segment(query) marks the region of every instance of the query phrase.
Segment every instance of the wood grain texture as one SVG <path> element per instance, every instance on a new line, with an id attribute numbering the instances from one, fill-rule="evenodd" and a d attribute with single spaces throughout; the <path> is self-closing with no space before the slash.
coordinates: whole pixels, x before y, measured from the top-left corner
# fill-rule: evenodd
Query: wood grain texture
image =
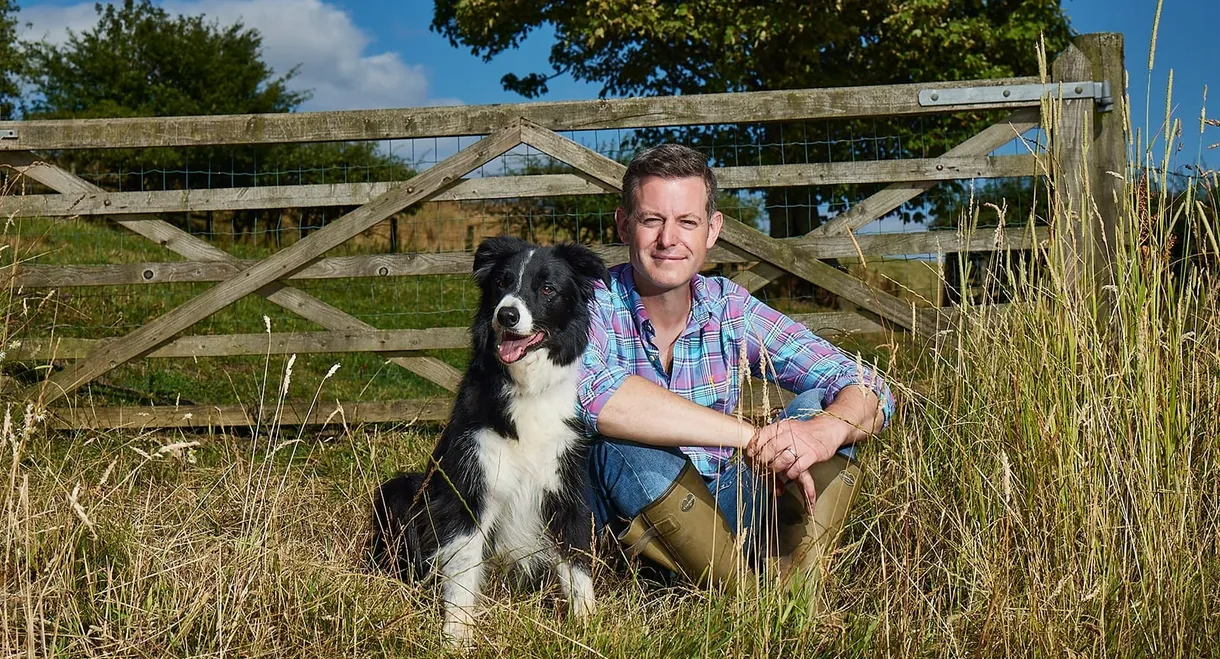
<path id="1" fill-rule="evenodd" d="M 557 131 L 831 119 L 940 113 L 977 110 L 970 106 L 922 107 L 917 100 L 919 91 L 933 86 L 940 89 L 1037 83 L 1034 77 L 916 84 L 613 99 L 397 109 L 187 117 L 123 118 L 0 122 L 0 129 L 17 130 L 18 138 L 0 141 L 0 150 L 99 149 L 375 140 L 482 135 L 493 133 L 520 117 L 545 128 Z M 1037 107 L 1037 100 L 1000 104 L 994 107 Z"/>
<path id="2" fill-rule="evenodd" d="M 108 216 L 118 214 L 151 214 L 258 209 L 352 206 L 362 205 L 403 183 L 389 182 L 286 186 L 271 186 L 138 192 L 95 192 L 64 194 L 43 194 L 0 197 L 0 214 L 6 217 Z M 715 168 L 720 189 L 755 189 L 809 185 L 829 185 L 908 181 L 931 181 L 1029 176 L 1038 168 L 1034 156 L 978 156 L 937 158 Z M 436 201 L 488 200 L 607 194 L 606 190 L 574 174 L 546 174 L 465 179 L 432 199 Z"/>
<path id="3" fill-rule="evenodd" d="M 867 256 L 917 255 L 966 251 L 988 251 L 1029 248 L 1046 239 L 1047 231 L 1041 227 L 1032 229 L 1010 228 L 994 231 L 981 231 L 967 237 L 954 231 L 862 235 L 853 240 L 846 236 L 831 237 L 805 244 L 803 239 L 779 239 L 802 257 L 819 259 Z M 58 288 L 223 281 L 256 264 L 255 260 L 153 262 L 110 265 L 23 265 L 11 273 L 11 284 L 25 288 Z M 287 277 L 286 281 L 325 279 L 396 277 L 423 275 L 463 275 L 471 272 L 473 256 L 469 252 L 449 253 L 383 254 L 324 258 Z M 754 259 L 718 246 L 709 252 L 708 264 L 747 263 Z M 593 249 L 611 265 L 627 261 L 626 247 L 602 246 Z"/>

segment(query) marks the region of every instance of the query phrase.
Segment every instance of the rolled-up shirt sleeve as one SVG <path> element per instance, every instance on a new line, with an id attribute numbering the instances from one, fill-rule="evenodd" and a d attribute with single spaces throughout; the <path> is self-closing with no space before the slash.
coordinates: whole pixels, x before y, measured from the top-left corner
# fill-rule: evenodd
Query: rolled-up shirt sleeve
<path id="1" fill-rule="evenodd" d="M 800 324 L 746 293 L 743 302 L 747 351 L 753 375 L 776 383 L 788 390 L 798 394 L 813 390 L 822 390 L 822 403 L 824 407 L 830 404 L 845 387 L 862 386 L 872 391 L 880 399 L 884 425 L 888 426 L 896 407 L 896 401 L 890 389 L 875 370 L 864 363 L 858 355 L 853 358 Z"/>
<path id="2" fill-rule="evenodd" d="M 630 374 L 616 348 L 612 323 L 614 312 L 609 290 L 599 283 L 595 291 L 595 295 L 589 306 L 590 318 L 589 342 L 581 362 L 580 378 L 577 390 L 577 412 L 587 435 L 592 436 L 598 433 L 597 418 L 607 402 Z"/>

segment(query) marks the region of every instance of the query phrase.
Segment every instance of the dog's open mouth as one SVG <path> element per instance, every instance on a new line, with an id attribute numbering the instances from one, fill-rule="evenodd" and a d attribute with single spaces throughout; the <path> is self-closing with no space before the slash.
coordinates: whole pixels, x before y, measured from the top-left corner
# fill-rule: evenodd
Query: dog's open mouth
<path id="1" fill-rule="evenodd" d="M 499 359 L 506 364 L 510 364 L 519 360 L 533 347 L 542 342 L 545 337 L 544 332 L 539 332 L 526 336 L 519 335 L 509 332 L 503 332 L 500 337 L 500 342 L 497 349 Z"/>

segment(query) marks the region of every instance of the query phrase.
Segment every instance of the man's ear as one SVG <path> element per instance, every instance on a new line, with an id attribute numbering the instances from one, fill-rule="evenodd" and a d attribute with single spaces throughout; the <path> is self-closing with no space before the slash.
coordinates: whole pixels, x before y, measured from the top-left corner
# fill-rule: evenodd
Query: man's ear
<path id="1" fill-rule="evenodd" d="M 711 249 L 715 244 L 723 226 L 724 217 L 720 211 L 714 212 L 709 220 L 709 233 L 706 248 Z"/>
<path id="2" fill-rule="evenodd" d="M 484 286 L 496 263 L 504 256 L 529 248 L 531 244 L 519 238 L 509 236 L 499 236 L 485 239 L 478 247 L 474 256 L 473 269 L 473 275 L 478 285 Z"/>
<path id="3" fill-rule="evenodd" d="M 632 228 L 631 223 L 631 219 L 625 210 L 621 206 L 616 208 L 614 217 L 618 235 L 620 242 L 631 245 L 630 234 Z"/>
<path id="4" fill-rule="evenodd" d="M 587 247 L 574 243 L 563 243 L 555 246 L 555 255 L 566 261 L 576 274 L 580 282 L 581 293 L 588 299 L 593 297 L 593 282 L 601 280 L 608 288 L 610 284 L 608 270 L 602 258 Z"/>

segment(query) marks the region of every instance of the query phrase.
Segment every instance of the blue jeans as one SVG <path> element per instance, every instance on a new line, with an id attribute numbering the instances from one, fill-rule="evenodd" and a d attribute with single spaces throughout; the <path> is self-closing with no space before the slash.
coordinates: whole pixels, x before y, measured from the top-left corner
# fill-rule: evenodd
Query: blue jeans
<path id="1" fill-rule="evenodd" d="M 599 531 L 608 528 L 617 535 L 646 507 L 665 493 L 677 479 L 690 460 L 676 448 L 657 447 L 598 436 L 591 446 L 589 460 L 590 491 L 588 498 Z M 741 460 L 735 460 L 716 478 L 703 477 L 709 489 L 715 496 L 719 510 L 737 535 L 747 534 L 746 547 L 753 548 L 766 534 L 754 523 L 769 518 L 766 513 L 773 499 L 767 488 Z M 809 418 L 822 409 L 823 389 L 803 393 L 792 400 L 782 413 L 781 418 Z M 855 446 L 847 446 L 838 452 L 849 458 L 855 459 Z"/>

